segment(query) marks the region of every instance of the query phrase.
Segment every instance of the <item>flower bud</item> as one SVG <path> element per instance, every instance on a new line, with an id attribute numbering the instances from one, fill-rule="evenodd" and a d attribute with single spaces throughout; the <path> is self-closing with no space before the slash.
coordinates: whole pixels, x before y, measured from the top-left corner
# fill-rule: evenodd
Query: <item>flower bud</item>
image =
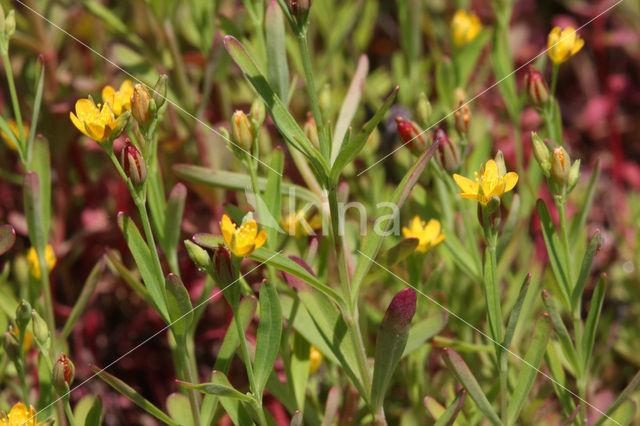
<path id="1" fill-rule="evenodd" d="M 237 279 L 237 275 L 235 266 L 233 263 L 230 250 L 224 246 L 220 244 L 213 254 L 213 275 L 219 286 L 227 286 L 234 283 Z"/>
<path id="2" fill-rule="evenodd" d="M 460 150 L 457 142 L 453 142 L 448 136 L 444 130 L 440 128 L 438 128 L 435 133 L 435 140 L 439 142 L 437 154 L 436 158 L 441 167 L 445 170 L 449 172 L 457 171 L 460 165 Z"/>
<path id="3" fill-rule="evenodd" d="M 4 21 L 4 36 L 7 40 L 13 36 L 16 27 L 15 14 L 14 9 L 10 10 Z"/>
<path id="4" fill-rule="evenodd" d="M 551 176 L 554 181 L 559 184 L 566 184 L 568 180 L 571 164 L 570 158 L 568 153 L 561 147 L 556 147 L 553 152 L 553 156 L 551 164 Z"/>
<path id="5" fill-rule="evenodd" d="M 498 170 L 498 176 L 504 176 L 507 172 L 506 166 L 505 163 L 504 156 L 501 150 L 498 150 L 495 156 L 494 160 L 496 163 Z"/>
<path id="6" fill-rule="evenodd" d="M 259 128 L 264 122 L 266 115 L 266 111 L 265 106 L 261 99 L 257 98 L 252 104 L 250 111 L 250 116 L 255 122 L 257 128 Z"/>
<path id="7" fill-rule="evenodd" d="M 432 106 L 424 92 L 422 92 L 419 96 L 417 107 L 416 106 L 417 113 L 422 125 L 426 126 L 433 111 Z"/>
<path id="8" fill-rule="evenodd" d="M 254 141 L 254 130 L 245 113 L 240 110 L 234 111 L 231 121 L 231 131 L 234 142 L 246 150 L 250 150 L 252 148 Z"/>
<path id="9" fill-rule="evenodd" d="M 456 130 L 460 135 L 464 135 L 468 132 L 470 119 L 470 111 L 468 105 L 461 100 L 458 108 L 455 113 L 455 126 Z"/>
<path id="10" fill-rule="evenodd" d="M 568 177 L 568 182 L 569 191 L 570 191 L 574 188 L 577 183 L 579 179 L 580 173 L 579 174 L 580 165 L 580 161 L 578 158 L 571 166 Z"/>
<path id="11" fill-rule="evenodd" d="M 427 141 L 425 135 L 420 132 L 419 131 L 415 123 L 398 116 L 396 118 L 397 130 L 404 143 L 409 145 L 410 150 L 415 153 L 421 153 L 427 148 Z"/>
<path id="12" fill-rule="evenodd" d="M 312 0 L 287 0 L 287 4 L 292 14 L 301 17 L 305 16 L 308 13 L 312 3 Z"/>
<path id="13" fill-rule="evenodd" d="M 155 85 L 153 89 L 152 99 L 155 103 L 157 109 L 161 108 L 164 104 L 166 100 L 167 92 L 167 80 L 168 78 L 166 74 L 162 74 L 159 78 Z"/>
<path id="14" fill-rule="evenodd" d="M 200 271 L 212 271 L 211 264 L 211 259 L 207 251 L 193 242 L 189 240 L 185 240 L 184 242 L 189 256 Z"/>
<path id="15" fill-rule="evenodd" d="M 140 84 L 136 84 L 134 87 L 134 93 L 131 99 L 131 113 L 134 118 L 140 125 L 144 126 L 148 125 L 152 118 L 150 104 L 152 100 L 144 86 Z"/>
<path id="16" fill-rule="evenodd" d="M 121 164 L 126 174 L 135 185 L 140 185 L 144 183 L 147 173 L 146 163 L 141 153 L 134 145 L 128 141 L 121 152 Z"/>
<path id="17" fill-rule="evenodd" d="M 19 358 L 21 353 L 21 349 L 18 337 L 15 333 L 7 331 L 3 336 L 3 348 L 10 360 L 14 361 Z"/>
<path id="18" fill-rule="evenodd" d="M 131 112 L 127 110 L 120 114 L 114 122 L 114 126 L 111 130 L 109 134 L 109 140 L 113 141 L 121 135 L 125 129 L 131 115 Z"/>
<path id="19" fill-rule="evenodd" d="M 52 378 L 52 382 L 54 386 L 59 394 L 67 394 L 69 386 L 73 381 L 75 376 L 75 367 L 71 361 L 64 353 L 60 353 L 53 367 Z"/>
<path id="20" fill-rule="evenodd" d="M 18 305 L 16 309 L 16 323 L 21 332 L 25 331 L 27 326 L 31 319 L 32 315 L 32 309 L 30 305 L 26 300 L 22 300 Z"/>
<path id="21" fill-rule="evenodd" d="M 549 89 L 542 74 L 532 66 L 530 66 L 527 73 L 524 78 L 524 87 L 527 93 L 528 98 L 533 107 L 539 108 L 543 107 L 549 101 L 550 95 Z"/>
<path id="22" fill-rule="evenodd" d="M 550 152 L 548 147 L 536 133 L 532 131 L 531 137 L 534 155 L 536 159 L 545 174 L 548 178 L 550 171 L 551 167 L 550 158 Z"/>
<path id="23" fill-rule="evenodd" d="M 454 90 L 453 96 L 454 106 L 457 105 L 461 105 L 466 103 L 467 96 L 465 90 L 459 87 Z"/>
<path id="24" fill-rule="evenodd" d="M 304 132 L 307 137 L 312 143 L 314 147 L 319 148 L 319 140 L 317 128 L 315 121 L 311 113 L 308 113 L 307 119 L 304 126 Z"/>
<path id="25" fill-rule="evenodd" d="M 32 325 L 33 333 L 36 339 L 40 345 L 45 346 L 50 335 L 49 329 L 44 319 L 40 316 L 36 310 L 32 310 Z"/>

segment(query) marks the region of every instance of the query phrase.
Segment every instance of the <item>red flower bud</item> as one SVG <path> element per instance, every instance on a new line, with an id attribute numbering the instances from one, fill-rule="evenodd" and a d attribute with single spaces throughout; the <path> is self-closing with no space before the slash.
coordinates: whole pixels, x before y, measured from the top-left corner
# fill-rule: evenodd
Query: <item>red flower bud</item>
<path id="1" fill-rule="evenodd" d="M 235 282 L 236 278 L 235 268 L 233 264 L 230 250 L 222 244 L 220 244 L 213 254 L 213 263 L 214 277 L 220 286 L 227 286 L 232 284 Z"/>
<path id="2" fill-rule="evenodd" d="M 425 135 L 419 131 L 416 125 L 411 121 L 405 120 L 400 116 L 396 117 L 396 121 L 398 132 L 404 143 L 409 145 L 410 150 L 415 153 L 421 153 L 427 148 L 427 141 Z"/>
<path id="3" fill-rule="evenodd" d="M 307 14 L 312 4 L 312 0 L 288 0 L 287 2 L 290 10 L 293 14 L 299 16 L 303 16 Z"/>
<path id="4" fill-rule="evenodd" d="M 71 360 L 63 353 L 60 354 L 53 368 L 52 380 L 55 388 L 60 393 L 66 393 L 69 385 L 73 382 L 75 375 L 75 368 Z"/>
<path id="5" fill-rule="evenodd" d="M 145 160 L 138 149 L 127 140 L 125 147 L 121 150 L 121 164 L 126 174 L 134 184 L 141 185 L 145 181 L 147 172 Z"/>
<path id="6" fill-rule="evenodd" d="M 540 108 L 546 104 L 550 97 L 549 89 L 541 73 L 532 66 L 530 66 L 527 73 L 524 78 L 524 86 L 528 96 L 529 100 L 534 107 Z"/>
<path id="7" fill-rule="evenodd" d="M 457 171 L 460 165 L 460 150 L 457 142 L 453 142 L 442 128 L 437 128 L 434 139 L 439 141 L 436 159 L 443 169 L 449 172 Z"/>

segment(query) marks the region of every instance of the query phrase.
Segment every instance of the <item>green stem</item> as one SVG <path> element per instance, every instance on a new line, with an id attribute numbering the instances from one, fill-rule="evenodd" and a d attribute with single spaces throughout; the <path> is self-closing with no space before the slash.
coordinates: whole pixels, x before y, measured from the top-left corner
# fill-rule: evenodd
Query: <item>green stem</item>
<path id="1" fill-rule="evenodd" d="M 2 57 L 4 65 L 11 98 L 14 114 L 17 124 L 19 134 L 20 138 L 20 150 L 24 152 L 25 146 L 24 148 L 25 139 L 26 141 L 24 130 L 22 124 L 22 118 L 15 86 L 8 50 L 2 50 Z"/>
<path id="2" fill-rule="evenodd" d="M 183 358 L 181 359 L 183 374 L 189 383 L 198 383 L 198 379 L 195 375 L 191 367 L 191 360 L 188 351 L 187 339 L 186 334 L 180 337 L 182 340 L 182 348 L 178 348 L 177 352 Z M 187 393 L 195 425 L 200 425 L 200 404 L 197 391 L 193 389 L 189 389 Z"/>
<path id="3" fill-rule="evenodd" d="M 64 410 L 70 426 L 76 426 L 75 418 L 74 417 L 69 401 L 69 395 L 67 391 L 66 397 L 62 397 L 64 408 Z"/>
<path id="4" fill-rule="evenodd" d="M 555 97 L 556 90 L 558 77 L 559 65 L 554 63 L 553 62 L 552 69 L 552 75 L 550 93 L 550 101 L 552 101 Z"/>
<path id="5" fill-rule="evenodd" d="M 187 111 L 192 111 L 194 104 L 192 89 L 189 83 L 187 73 L 177 43 L 173 27 L 170 21 L 166 20 L 164 24 L 166 38 L 170 53 L 172 57 L 177 84 L 184 99 L 184 103 L 187 107 Z"/>
<path id="6" fill-rule="evenodd" d="M 22 353 L 20 357 L 14 364 L 16 368 L 19 378 L 22 393 L 23 401 L 26 406 L 30 406 L 29 390 L 27 386 L 25 373 L 24 366 L 24 354 Z M 19 347 L 21 352 L 22 352 L 24 339 L 20 338 L 19 341 Z M 22 331 L 20 335 L 22 338 Z"/>
<path id="7" fill-rule="evenodd" d="M 44 252 L 41 253 L 39 249 L 37 253 L 40 270 L 40 280 L 43 293 L 44 302 L 45 320 L 51 334 L 51 343 L 49 346 L 49 355 L 52 359 L 55 353 L 57 340 L 55 320 L 53 306 L 52 295 L 48 275 L 49 271 Z"/>
<path id="8" fill-rule="evenodd" d="M 310 105 L 313 116 L 317 126 L 321 152 L 326 159 L 329 160 L 331 150 L 330 143 L 327 139 L 324 130 L 325 124 L 320 110 L 318 97 L 313 77 L 311 61 L 308 45 L 307 34 L 307 28 L 306 26 L 298 32 L 298 42 L 301 53 L 301 57 L 305 74 L 307 89 L 310 100 Z"/>
<path id="9" fill-rule="evenodd" d="M 255 378 L 246 340 L 245 331 L 242 326 L 237 315 L 238 311 L 238 304 L 237 302 L 232 306 L 233 314 L 233 319 L 241 346 L 242 356 L 245 366 L 251 391 L 256 401 L 261 407 L 262 401 L 262 395 L 257 395 L 257 387 Z"/>

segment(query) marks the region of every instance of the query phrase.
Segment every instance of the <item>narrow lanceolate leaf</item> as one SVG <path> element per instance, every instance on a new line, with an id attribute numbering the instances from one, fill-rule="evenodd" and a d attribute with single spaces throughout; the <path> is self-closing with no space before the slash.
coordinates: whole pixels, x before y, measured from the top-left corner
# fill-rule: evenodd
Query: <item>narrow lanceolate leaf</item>
<path id="1" fill-rule="evenodd" d="M 323 176 L 327 176 L 329 168 L 318 150 L 314 147 L 298 124 L 288 111 L 282 100 L 276 95 L 252 58 L 241 43 L 234 37 L 227 35 L 224 39 L 224 43 L 227 50 L 230 55 L 256 90 L 263 100 L 276 126 L 280 132 L 293 147 L 306 155 L 313 165 L 316 172 Z"/>
<path id="2" fill-rule="evenodd" d="M 379 253 L 376 259 L 376 263 L 380 264 L 382 268 L 389 268 L 406 259 L 410 254 L 414 253 L 419 243 L 419 238 L 407 238 L 389 249 Z"/>
<path id="3" fill-rule="evenodd" d="M 118 215 L 118 223 L 124 237 L 137 265 L 148 293 L 157 310 L 166 322 L 169 323 L 170 319 L 167 308 L 162 271 L 159 271 L 153 259 L 149 248 L 143 239 L 138 229 L 133 221 L 125 214 L 121 212 Z"/>
<path id="4" fill-rule="evenodd" d="M 41 210 L 45 239 L 48 238 L 50 228 L 51 216 L 51 164 L 49 144 L 48 140 L 41 136 L 34 138 L 32 149 L 33 152 L 31 162 L 32 171 L 36 173 L 39 179 L 40 188 L 40 196 Z"/>
<path id="5" fill-rule="evenodd" d="M 509 318 L 503 342 L 503 346 L 508 350 L 512 339 L 515 332 L 518 321 L 523 304 L 526 298 L 527 293 L 531 279 L 531 274 L 529 273 L 525 278 L 520 290 L 518 297 L 509 317 Z"/>
<path id="6" fill-rule="evenodd" d="M 267 233 L 267 245 L 272 248 L 277 247 L 277 241 L 278 227 L 280 221 L 282 185 L 282 175 L 284 163 L 284 156 L 282 148 L 278 146 L 272 152 L 272 157 L 270 163 L 271 168 L 268 172 L 268 177 L 264 195 L 264 201 L 269 211 L 270 218 L 275 226 L 270 226 L 265 228 Z M 267 10 L 273 6 L 280 8 L 273 2 Z M 263 224 L 262 218 L 258 221 Z"/>
<path id="7" fill-rule="evenodd" d="M 183 394 L 175 392 L 171 394 L 167 397 L 166 404 L 167 410 L 170 416 L 177 422 L 184 426 L 199 426 L 194 424 L 190 406 L 189 399 Z"/>
<path id="8" fill-rule="evenodd" d="M 227 330 L 214 365 L 214 369 L 220 371 L 225 374 L 228 373 L 232 359 L 240 343 L 240 342 L 236 327 L 230 326 Z M 251 318 L 255 313 L 257 308 L 257 299 L 253 296 L 242 298 L 240 302 L 239 307 L 236 314 L 243 330 L 246 330 L 250 322 Z"/>
<path id="9" fill-rule="evenodd" d="M 71 312 L 64 326 L 61 336 L 62 339 L 66 339 L 69 335 L 77 321 L 85 310 L 90 300 L 94 293 L 99 281 L 100 276 L 104 269 L 105 263 L 105 259 L 103 256 L 96 264 L 91 271 L 84 284 L 81 293 L 73 307 Z"/>
<path id="10" fill-rule="evenodd" d="M 303 424 L 303 414 L 300 410 L 296 410 L 290 422 L 290 426 L 302 426 Z"/>
<path id="11" fill-rule="evenodd" d="M 293 347 L 290 368 L 291 372 L 290 377 L 291 383 L 294 391 L 294 395 L 298 409 L 303 410 L 305 402 L 307 384 L 310 366 L 310 343 L 298 332 L 294 332 Z"/>
<path id="12" fill-rule="evenodd" d="M 177 250 L 177 248 L 180 236 L 181 226 L 187 192 L 186 187 L 181 183 L 179 183 L 174 186 L 169 195 L 167 202 L 165 214 L 163 238 L 163 248 L 165 251 L 170 250 Z"/>
<path id="13" fill-rule="evenodd" d="M 445 347 L 443 357 L 445 362 L 456 378 L 464 387 L 468 393 L 482 412 L 492 424 L 498 425 L 502 424 L 500 420 L 476 379 L 460 355 L 451 349 Z"/>
<path id="14" fill-rule="evenodd" d="M 356 70 L 342 105 L 337 119 L 332 141 L 331 162 L 332 165 L 340 152 L 345 135 L 357 110 L 368 71 L 369 67 L 369 62 L 367 56 L 363 54 L 359 59 Z"/>
<path id="15" fill-rule="evenodd" d="M 252 401 L 251 397 L 240 392 L 233 387 L 229 382 L 226 376 L 220 372 L 214 371 L 210 382 L 197 384 L 178 381 L 178 384 L 183 387 L 189 389 L 193 389 L 206 394 L 215 395 L 219 397 L 226 397 L 238 399 L 245 401 Z"/>
<path id="16" fill-rule="evenodd" d="M 288 98 L 289 78 L 289 71 L 286 53 L 284 20 L 282 10 L 276 2 L 271 2 L 266 10 L 265 23 L 265 30 L 267 54 L 267 74 L 269 82 L 280 99 L 285 102 Z"/>
<path id="17" fill-rule="evenodd" d="M 180 426 L 174 420 L 161 410 L 146 399 L 123 381 L 112 375 L 103 371 L 95 366 L 90 366 L 91 370 L 103 380 L 117 391 L 141 408 L 161 421 L 172 426 Z"/>
<path id="18" fill-rule="evenodd" d="M 165 278 L 167 301 L 167 306 L 171 322 L 171 330 L 178 336 L 184 336 L 190 325 L 193 319 L 193 309 L 188 292 L 181 280 L 177 275 L 171 273 Z"/>
<path id="19" fill-rule="evenodd" d="M 463 389 L 461 389 L 456 396 L 456 397 L 446 410 L 442 411 L 436 418 L 436 414 L 429 409 L 427 397 L 425 399 L 425 405 L 427 409 L 436 420 L 434 426 L 450 426 L 455 424 L 455 421 L 458 416 L 460 412 L 466 396 L 466 391 Z"/>
<path id="20" fill-rule="evenodd" d="M 403 358 L 416 349 L 423 345 L 427 341 L 435 336 L 444 329 L 448 321 L 448 313 L 445 311 L 440 311 L 414 324 L 411 328 L 405 348 L 402 356 Z"/>
<path id="21" fill-rule="evenodd" d="M 393 223 L 400 209 L 409 195 L 415 184 L 437 148 L 439 142 L 435 141 L 429 149 L 422 153 L 416 162 L 407 172 L 393 193 L 389 202 L 397 207 L 380 228 L 384 232 L 371 232 L 365 239 L 359 252 L 360 256 L 353 277 L 352 282 L 353 294 L 357 297 L 359 288 L 362 283 L 379 251 L 383 239 L 383 235 L 390 227 Z"/>
<path id="22" fill-rule="evenodd" d="M 24 175 L 23 193 L 25 209 L 25 213 L 27 221 L 29 237 L 32 244 L 38 253 L 44 253 L 47 239 L 42 216 L 40 181 L 38 175 L 32 171 Z"/>
<path id="23" fill-rule="evenodd" d="M 542 228 L 543 236 L 553 271 L 560 288 L 563 292 L 564 295 L 568 300 L 570 288 L 571 288 L 568 282 L 566 271 L 561 267 L 567 263 L 563 261 L 559 244 L 554 225 L 549 214 L 547 207 L 543 200 L 538 200 L 536 207 Z"/>
<path id="24" fill-rule="evenodd" d="M 573 310 L 580 313 L 581 301 L 586 282 L 589 277 L 594 257 L 600 245 L 600 231 L 596 230 L 588 246 L 583 259 L 579 275 L 572 292 L 571 299 L 571 305 Z"/>
<path id="25" fill-rule="evenodd" d="M 579 212 L 573 218 L 570 227 L 570 244 L 575 244 L 584 228 L 587 218 L 588 213 L 590 210 L 594 199 L 601 167 L 600 166 L 599 161 L 594 168 L 588 185 L 587 194 L 581 207 Z"/>
<path id="26" fill-rule="evenodd" d="M 416 294 L 413 289 L 408 288 L 399 292 L 392 300 L 379 327 L 376 343 L 376 348 L 371 393 L 371 404 L 376 409 L 382 406 L 384 398 L 394 372 L 403 353 L 408 339 L 411 322 L 416 310 Z"/>
<path id="27" fill-rule="evenodd" d="M 266 280 L 261 286 L 259 298 L 260 314 L 260 320 L 257 331 L 256 338 L 256 348 L 254 362 L 254 369 L 258 398 L 261 398 L 262 392 L 271 373 L 278 353 L 282 330 L 282 312 L 277 292 L 274 285 Z"/>
<path id="28" fill-rule="evenodd" d="M 6 253 L 14 244 L 16 239 L 16 235 L 15 230 L 12 225 L 8 224 L 0 226 L 0 255 Z"/>
<path id="29" fill-rule="evenodd" d="M 364 147 L 369 137 L 379 123 L 384 117 L 386 113 L 395 100 L 400 87 L 396 87 L 376 113 L 363 127 L 359 133 L 349 142 L 343 145 L 337 157 L 331 167 L 331 171 L 329 180 L 334 186 L 338 181 L 339 177 L 346 165 L 352 162 Z"/>
<path id="30" fill-rule="evenodd" d="M 591 299 L 589 312 L 586 321 L 581 343 L 581 353 L 583 357 L 582 363 L 583 371 L 587 370 L 591 355 L 594 347 L 595 337 L 604 299 L 605 292 L 607 284 L 606 276 L 603 272 L 595 288 Z"/>
<path id="31" fill-rule="evenodd" d="M 537 374 L 545 352 L 551 329 L 551 321 L 548 314 L 543 314 L 538 321 L 535 329 L 535 333 L 532 341 L 522 363 L 516 386 L 511 396 L 507 412 L 508 424 L 515 424 L 521 410 L 532 387 Z"/>
<path id="32" fill-rule="evenodd" d="M 572 342 L 571 337 L 558 312 L 549 292 L 543 289 L 542 294 L 543 302 L 550 316 L 553 327 L 558 336 L 562 348 L 565 355 L 569 360 L 570 364 L 575 366 L 578 365 L 578 361 L 575 349 Z"/>
<path id="33" fill-rule="evenodd" d="M 608 417 L 617 411 L 620 406 L 624 404 L 635 390 L 640 383 L 640 369 L 634 376 L 629 383 L 607 411 L 593 426 L 599 426 L 603 424 L 607 421 Z"/>

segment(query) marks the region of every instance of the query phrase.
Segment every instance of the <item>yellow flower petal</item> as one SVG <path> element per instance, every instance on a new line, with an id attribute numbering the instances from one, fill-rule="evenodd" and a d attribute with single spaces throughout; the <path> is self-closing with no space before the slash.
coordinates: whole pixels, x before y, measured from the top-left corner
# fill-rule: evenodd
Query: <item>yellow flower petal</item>
<path id="1" fill-rule="evenodd" d="M 514 188 L 518 180 L 518 176 L 517 173 L 513 172 L 508 172 L 503 178 L 505 184 L 504 188 L 504 192 L 508 192 Z"/>
<path id="2" fill-rule="evenodd" d="M 423 231 L 423 238 L 429 241 L 430 241 L 437 237 L 440 232 L 441 228 L 441 225 L 439 221 L 432 219 L 426 224 L 426 225 Z"/>
<path id="3" fill-rule="evenodd" d="M 475 182 L 463 176 L 454 173 L 453 177 L 456 183 L 464 193 L 477 193 L 478 189 L 478 184 Z"/>
<path id="4" fill-rule="evenodd" d="M 266 241 L 266 233 L 264 230 L 260 230 L 255 240 L 255 243 L 254 250 L 259 248 L 263 246 Z"/>
<path id="5" fill-rule="evenodd" d="M 236 231 L 236 226 L 226 214 L 222 218 L 220 225 L 226 245 L 230 247 L 233 235 Z"/>

